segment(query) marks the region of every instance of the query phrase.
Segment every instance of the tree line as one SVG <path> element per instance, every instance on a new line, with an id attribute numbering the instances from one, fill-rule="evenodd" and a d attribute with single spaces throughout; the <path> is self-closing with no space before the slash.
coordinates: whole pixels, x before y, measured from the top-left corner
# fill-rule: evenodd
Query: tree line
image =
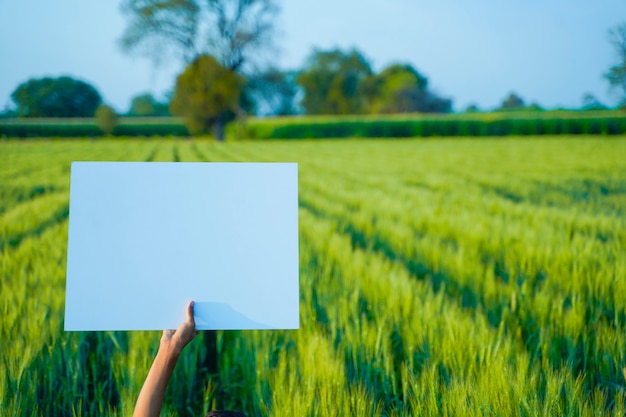
<path id="1" fill-rule="evenodd" d="M 355 49 L 314 49 L 300 70 L 284 71 L 263 62 L 263 51 L 272 49 L 275 30 L 274 25 L 279 9 L 273 0 L 123 0 L 121 7 L 128 24 L 119 41 L 121 49 L 127 53 L 147 56 L 157 65 L 164 60 L 173 58 L 185 61 L 185 68 L 177 78 L 172 92 L 163 102 L 146 93 L 133 97 L 127 116 L 182 116 L 191 134 L 213 131 L 218 138 L 222 138 L 224 125 L 235 118 L 247 115 L 289 115 L 293 114 L 328 115 L 408 113 L 448 113 L 452 111 L 452 99 L 438 96 L 430 87 L 429 80 L 412 65 L 405 63 L 394 63 L 376 73 L 362 51 Z M 111 107 L 103 104 L 99 92 L 89 83 L 69 77 L 32 79 L 20 84 L 11 95 L 17 117 L 91 117 L 97 113 L 106 123 L 115 124 L 116 113 Z M 618 55 L 617 63 L 604 75 L 610 85 L 623 94 L 622 105 L 626 107 L 626 22 L 610 31 L 610 39 Z M 501 109 L 542 110 L 537 103 L 526 105 L 519 95 L 511 93 L 502 100 Z M 583 99 L 583 109 L 601 109 L 605 107 L 589 93 Z M 465 111 L 478 111 L 477 106 L 471 105 Z"/>
<path id="2" fill-rule="evenodd" d="M 177 78 L 172 96 L 167 101 L 159 101 L 150 94 L 140 94 L 132 99 L 127 116 L 163 116 L 174 115 L 184 117 L 191 133 L 203 133 L 216 128 L 218 137 L 224 124 L 240 115 L 292 115 L 296 114 L 325 115 L 372 114 L 422 112 L 452 112 L 452 100 L 441 97 L 430 91 L 427 78 L 409 64 L 392 64 L 376 74 L 369 62 L 359 50 L 315 50 L 308 59 L 306 67 L 298 71 L 283 71 L 273 68 L 247 76 L 224 67 L 213 55 L 202 54 L 194 59 Z M 92 117 L 99 107 L 105 107 L 98 91 L 87 82 L 68 77 L 50 78 L 30 79 L 16 88 L 11 97 L 15 104 L 17 117 Z"/>

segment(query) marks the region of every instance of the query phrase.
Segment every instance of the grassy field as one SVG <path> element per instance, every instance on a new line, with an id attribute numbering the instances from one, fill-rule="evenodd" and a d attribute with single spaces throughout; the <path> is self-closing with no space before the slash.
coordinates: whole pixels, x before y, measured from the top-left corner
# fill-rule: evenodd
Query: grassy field
<path id="1" fill-rule="evenodd" d="M 0 141 L 0 416 L 129 416 L 160 339 L 159 332 L 63 333 L 63 321 L 70 162 L 80 160 L 187 161 L 298 161 L 299 185 L 301 330 L 295 331 L 218 332 L 219 371 L 209 374 L 206 333 L 199 335 L 182 356 L 168 390 L 164 415 L 199 416 L 212 407 L 241 409 L 251 416 L 573 416 L 624 415 L 626 411 L 626 169 L 626 137 L 557 137 L 519 139 L 371 140 L 216 143 L 198 140 Z"/>

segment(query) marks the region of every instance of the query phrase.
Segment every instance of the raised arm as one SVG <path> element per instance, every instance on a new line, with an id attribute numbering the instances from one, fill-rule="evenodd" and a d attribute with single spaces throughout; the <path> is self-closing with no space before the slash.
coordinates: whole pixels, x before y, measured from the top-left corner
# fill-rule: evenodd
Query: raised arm
<path id="1" fill-rule="evenodd" d="M 133 413 L 133 417 L 157 417 L 160 415 L 166 387 L 174 369 L 179 356 L 184 347 L 193 339 L 198 332 L 195 330 L 194 311 L 193 312 L 194 305 L 192 300 L 188 305 L 186 311 L 188 319 L 175 330 L 164 330 L 161 339 L 159 349 L 141 390 Z"/>

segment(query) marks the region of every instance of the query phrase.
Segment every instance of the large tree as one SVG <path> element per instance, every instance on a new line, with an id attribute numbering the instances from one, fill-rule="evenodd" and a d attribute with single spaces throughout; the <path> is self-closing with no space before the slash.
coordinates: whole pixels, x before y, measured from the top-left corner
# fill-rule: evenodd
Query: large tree
<path id="1" fill-rule="evenodd" d="M 217 57 L 221 64 L 229 70 L 240 72 L 258 56 L 260 49 L 273 46 L 274 23 L 278 8 L 273 0 L 123 0 L 121 9 L 128 19 L 129 23 L 121 39 L 121 47 L 128 52 L 136 52 L 148 56 L 158 63 L 166 57 L 165 51 L 173 52 L 188 63 L 204 53 Z"/>
<path id="2" fill-rule="evenodd" d="M 303 90 L 304 94 L 302 105 L 308 114 L 350 114 L 361 113 L 366 110 L 366 100 L 359 88 L 362 82 L 372 74 L 370 63 L 360 52 L 355 49 L 345 52 L 338 49 L 328 51 L 316 50 L 308 58 L 306 67 L 298 76 L 296 80 Z"/>
<path id="3" fill-rule="evenodd" d="M 616 27 L 609 32 L 610 40 L 616 51 L 618 59 L 616 64 L 611 67 L 605 75 L 611 86 L 616 89 L 621 90 L 621 106 L 626 108 L 626 23 L 623 23 Z"/>
<path id="4" fill-rule="evenodd" d="M 31 79 L 19 85 L 10 96 L 16 105 L 18 116 L 23 117 L 92 117 L 102 101 L 100 94 L 93 86 L 85 82 L 66 76 L 56 78 L 47 77 L 38 79 Z"/>
<path id="5" fill-rule="evenodd" d="M 240 98 L 244 79 L 233 71 L 223 66 L 214 58 L 208 55 L 201 55 L 193 61 L 177 79 L 174 95 L 170 104 L 170 110 L 172 114 L 184 117 L 187 126 L 191 134 L 197 134 L 208 133 L 212 128 L 217 140 L 223 140 L 223 128 L 226 122 L 233 119 L 239 107 Z"/>

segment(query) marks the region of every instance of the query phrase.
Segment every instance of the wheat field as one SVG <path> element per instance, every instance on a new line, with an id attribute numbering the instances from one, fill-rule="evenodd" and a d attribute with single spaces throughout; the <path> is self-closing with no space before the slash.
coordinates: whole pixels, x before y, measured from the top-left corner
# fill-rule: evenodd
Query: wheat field
<path id="1" fill-rule="evenodd" d="M 159 332 L 63 332 L 70 165 L 72 161 L 170 161 L 174 162 L 287 161 L 299 163 L 300 331 L 226 331 L 215 334 L 219 368 L 212 373 L 208 364 L 209 337 L 203 332 L 183 353 L 168 388 L 163 415 L 198 416 L 215 407 L 239 409 L 251 416 L 623 416 L 626 412 L 626 208 L 626 137 L 593 136 L 532 138 L 275 141 L 213 143 L 205 140 L 155 139 L 0 141 L 0 416 L 129 416 L 158 346 Z"/>

